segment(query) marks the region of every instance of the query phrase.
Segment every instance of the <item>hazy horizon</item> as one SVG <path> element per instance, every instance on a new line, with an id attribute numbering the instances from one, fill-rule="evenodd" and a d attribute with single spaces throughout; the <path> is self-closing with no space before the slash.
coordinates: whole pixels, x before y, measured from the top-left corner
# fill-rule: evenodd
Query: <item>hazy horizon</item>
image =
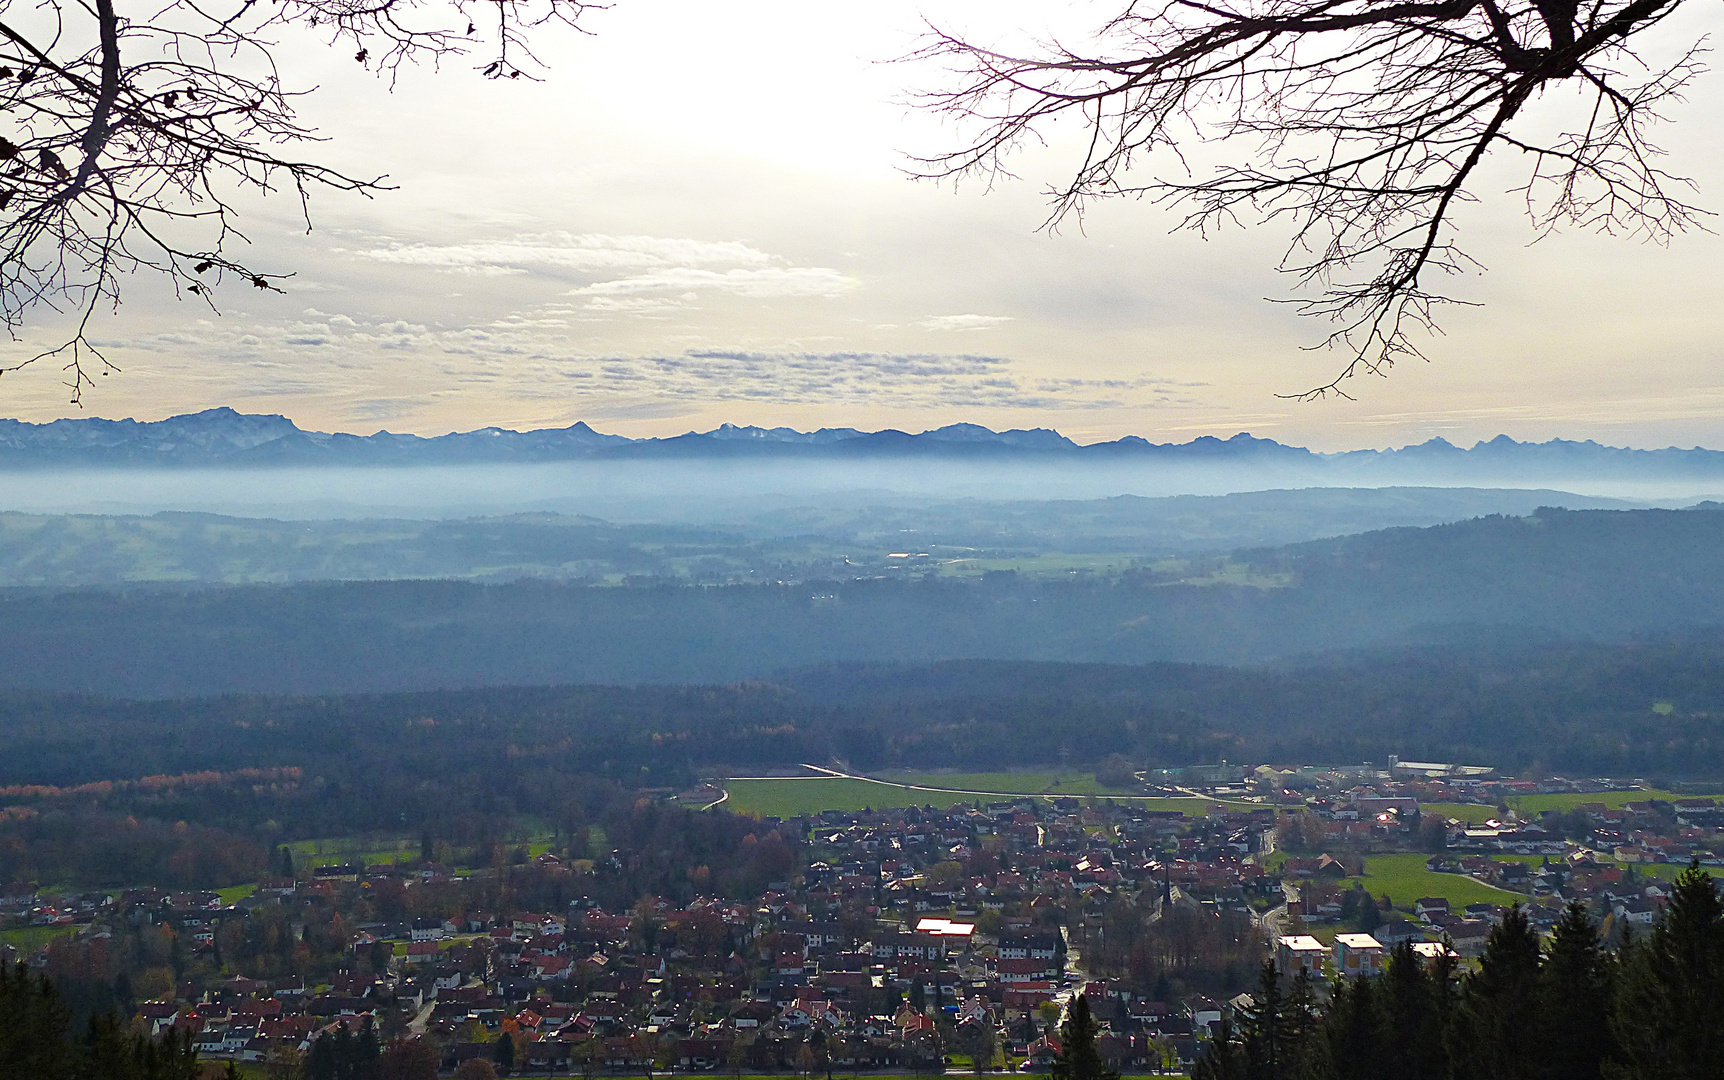
<path id="1" fill-rule="evenodd" d="M 396 189 L 373 200 L 320 192 L 309 236 L 291 199 L 247 203 L 248 262 L 294 275 L 284 295 L 223 289 L 219 317 L 140 278 L 92 332 L 123 372 L 97 380 L 84 414 L 162 416 L 221 404 L 293 415 L 319 430 L 439 431 L 589 423 L 632 436 L 670 435 L 719 423 L 919 430 L 968 419 L 994 428 L 1052 426 L 1085 443 L 1137 433 L 1163 441 L 1244 431 L 1322 450 L 1509 436 L 1530 442 L 1560 436 L 1629 446 L 1724 445 L 1724 306 L 1716 303 L 1724 237 L 1693 230 L 1664 247 L 1573 230 L 1539 238 L 1512 196 L 1519 162 L 1489 162 L 1455 225 L 1487 270 L 1454 281 L 1458 297 L 1483 306 L 1450 308 L 1440 336 L 1419 339 L 1431 362 L 1401 363 L 1388 379 L 1355 380 L 1355 400 L 1299 404 L 1276 397 L 1327 380 L 1341 358 L 1309 349 L 1327 329 L 1263 298 L 1289 294 L 1273 269 L 1289 239 L 1278 226 L 1190 236 L 1167 209 L 1128 199 L 1095 206 L 1079 228 L 1041 234 L 1045 187 L 1065 177 L 1080 143 L 1066 127 L 1014 160 L 1019 180 L 953 187 L 905 180 L 906 156 L 952 145 L 953 133 L 904 102 L 942 79 L 930 65 L 884 63 L 913 49 L 925 15 L 995 42 L 1089 27 L 1089 6 L 894 0 L 861 13 L 767 0 L 715 8 L 679 0 L 589 8 L 586 35 L 545 33 L 534 48 L 548 62 L 542 81 L 487 82 L 464 68 L 403 72 L 395 92 L 314 35 L 287 34 L 279 51 L 290 83 L 323 88 L 304 100 L 305 119 L 331 138 L 316 155 L 356 175 L 388 174 Z M 1719 207 L 1724 165 L 1707 118 L 1720 114 L 1720 79 L 1704 78 L 1657 131 L 1669 172 L 1694 178 L 1702 206 Z M 0 383 L 0 412 L 39 421 L 74 415 L 56 366 L 45 362 Z M 1724 20 L 1714 9 L 1683 5 L 1660 30 L 1667 44 L 1693 41 Z M 47 318 L 10 348 L 15 357 L 49 342 L 60 326 Z M 1151 156 L 1145 175 L 1180 164 Z"/>

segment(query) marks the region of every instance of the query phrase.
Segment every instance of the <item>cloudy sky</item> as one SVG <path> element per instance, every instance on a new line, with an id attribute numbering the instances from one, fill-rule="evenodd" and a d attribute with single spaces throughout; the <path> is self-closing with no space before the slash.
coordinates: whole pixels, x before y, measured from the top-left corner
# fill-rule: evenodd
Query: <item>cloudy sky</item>
<path id="1" fill-rule="evenodd" d="M 288 415 L 309 429 L 435 433 L 494 424 L 519 428 L 586 422 L 625 435 L 669 435 L 720 423 L 923 429 L 957 421 L 1056 428 L 1082 441 L 1136 434 L 1160 440 L 1242 431 L 1325 449 L 1398 445 L 1431 437 L 1594 438 L 1619 445 L 1724 445 L 1724 240 L 1697 232 L 1665 248 L 1577 233 L 1538 242 L 1510 196 L 1512 162 L 1485 177 L 1461 227 L 1489 273 L 1459 282 L 1458 294 L 1483 306 L 1452 312 L 1423 362 L 1356 385 L 1359 401 L 1294 404 L 1275 396 L 1327 380 L 1337 357 L 1305 351 L 1322 329 L 1261 298 L 1288 292 L 1273 270 L 1284 240 L 1271 229 L 1197 239 L 1156 206 L 1127 202 L 1096 207 L 1080 229 L 1041 233 L 1042 190 L 1072 159 L 1061 133 L 1019 162 L 1021 180 L 955 188 L 907 179 L 905 154 L 947 146 L 954 136 L 904 104 L 939 73 L 887 61 L 913 47 L 922 16 L 1002 37 L 1058 19 L 1091 21 L 1108 6 L 886 0 L 866 5 L 756 0 L 618 0 L 584 20 L 592 35 L 549 34 L 540 45 L 549 69 L 540 83 L 488 83 L 460 66 L 408 74 L 390 92 L 339 50 L 286 48 L 300 83 L 320 85 L 305 111 L 330 138 L 321 155 L 356 173 L 388 173 L 399 189 L 374 199 L 318 197 L 310 236 L 285 201 L 251 207 L 252 262 L 296 274 L 286 295 L 232 294 L 218 317 L 139 285 L 95 333 L 124 372 L 101 380 L 81 414 L 148 419 L 219 405 Z M 1724 210 L 1724 86 L 1705 79 L 1664 132 L 1672 170 L 1697 178 L 1702 205 Z M 53 370 L 39 367 L 0 382 L 0 414 L 40 421 L 73 414 Z M 1668 41 L 1693 40 L 1717 14 L 1695 8 L 1665 26 Z"/>

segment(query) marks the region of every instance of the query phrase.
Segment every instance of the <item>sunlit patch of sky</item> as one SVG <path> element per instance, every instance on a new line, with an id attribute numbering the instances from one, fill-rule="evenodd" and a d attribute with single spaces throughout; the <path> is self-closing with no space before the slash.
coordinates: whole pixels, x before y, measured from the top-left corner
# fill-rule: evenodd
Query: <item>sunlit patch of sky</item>
<path id="1" fill-rule="evenodd" d="M 903 103 L 938 72 L 886 61 L 911 49 L 923 16 L 1001 38 L 1090 26 L 1108 5 L 890 1 L 861 8 L 756 0 L 716 6 L 683 0 L 623 0 L 588 17 L 591 35 L 546 38 L 542 82 L 487 83 L 459 65 L 409 75 L 391 92 L 315 41 L 286 42 L 289 75 L 322 89 L 308 99 L 308 117 L 332 138 L 317 151 L 353 173 L 387 173 L 398 189 L 371 200 L 318 196 L 310 236 L 288 202 L 253 203 L 250 258 L 265 269 L 294 271 L 284 295 L 222 295 L 219 315 L 142 282 L 95 333 L 122 373 L 100 379 L 82 414 L 152 418 L 219 405 L 287 414 L 308 429 L 424 432 L 588 422 L 629 435 L 667 435 L 722 423 L 920 429 L 956 422 L 1055 427 L 1084 442 L 1135 433 L 1160 440 L 1243 431 L 1326 449 L 1493 436 L 1593 438 L 1626 445 L 1724 445 L 1724 240 L 1694 233 L 1665 248 L 1578 233 L 1534 239 L 1511 194 L 1515 162 L 1494 166 L 1459 225 L 1489 272 L 1448 283 L 1475 307 L 1453 309 L 1421 361 L 1352 387 L 1358 400 L 1297 404 L 1276 396 L 1326 380 L 1341 358 L 1309 349 L 1324 329 L 1263 298 L 1288 294 L 1273 269 L 1287 239 L 1274 228 L 1193 237 L 1166 210 L 1134 201 L 1099 206 L 1077 227 L 1041 233 L 1042 191 L 1073 159 L 1067 131 L 1018 159 L 1020 178 L 954 186 L 908 180 L 906 156 L 950 144 L 953 134 Z M 1696 179 L 1702 204 L 1724 209 L 1724 168 L 1711 129 L 1724 104 L 1718 78 L 1708 78 L 1672 116 L 1667 167 Z M 74 414 L 49 363 L 0 381 L 0 413 L 39 421 Z M 1677 41 L 1724 17 L 1700 8 L 1680 12 L 1662 32 Z M 53 340 L 47 323 L 31 328 L 12 354 Z"/>

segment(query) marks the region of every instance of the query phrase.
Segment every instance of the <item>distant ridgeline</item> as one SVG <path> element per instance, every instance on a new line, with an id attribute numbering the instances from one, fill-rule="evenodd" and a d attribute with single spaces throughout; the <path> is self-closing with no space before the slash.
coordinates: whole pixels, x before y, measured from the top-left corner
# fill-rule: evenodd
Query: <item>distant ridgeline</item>
<path id="1" fill-rule="evenodd" d="M 1455 478 L 1517 476 L 1724 476 L 1724 452 L 1704 449 L 1633 450 L 1565 440 L 1523 444 L 1503 435 L 1464 450 L 1440 438 L 1395 450 L 1366 450 L 1324 454 L 1241 433 L 1224 440 L 1206 436 L 1183 443 L 1155 443 L 1136 436 L 1082 446 L 1048 428 L 995 431 L 973 424 L 956 424 L 920 433 L 827 428 L 811 432 L 725 425 L 711 431 L 666 438 L 636 439 L 599 433 L 583 422 L 564 428 L 521 432 L 493 427 L 429 438 L 381 431 L 369 436 L 304 431 L 284 416 L 242 414 L 226 407 L 151 422 L 81 418 L 38 424 L 0 419 L 0 468 L 142 466 L 147 467 L 390 466 L 562 461 L 584 459 L 739 459 L 836 460 L 905 457 L 1066 459 L 1077 463 L 1156 462 L 1194 466 L 1249 463 L 1331 475 L 1336 481 L 1441 473 Z"/>
<path id="2" fill-rule="evenodd" d="M 428 580 L 219 587 L 118 585 L 106 588 L 0 590 L 0 685 L 149 697 L 248 691 L 313 693 L 572 683 L 708 683 L 763 678 L 785 669 L 842 661 L 918 662 L 969 658 L 1126 663 L 1165 661 L 1252 664 L 1337 649 L 1566 640 L 1620 641 L 1678 630 L 1724 626 L 1724 507 L 1706 504 L 1690 510 L 1586 511 L 1542 510 L 1527 516 L 1492 516 L 1424 529 L 1393 529 L 1232 555 L 1245 574 L 1208 583 L 1169 583 L 1149 569 L 1110 576 L 1039 579 L 1004 573 L 969 580 L 924 576 L 695 587 L 657 583 L 607 587 L 536 580 L 494 585 Z"/>

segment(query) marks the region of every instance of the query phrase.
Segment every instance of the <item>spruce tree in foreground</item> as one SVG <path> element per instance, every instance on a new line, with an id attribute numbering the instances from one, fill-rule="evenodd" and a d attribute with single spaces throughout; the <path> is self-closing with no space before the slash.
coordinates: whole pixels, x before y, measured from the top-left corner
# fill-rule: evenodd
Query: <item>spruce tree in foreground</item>
<path id="1" fill-rule="evenodd" d="M 1107 1066 L 1097 1050 L 1095 1042 L 1099 1029 L 1091 1014 L 1086 995 L 1080 994 L 1074 1000 L 1067 1018 L 1060 1028 L 1060 1049 L 1050 1067 L 1050 1073 L 1054 1080 L 1119 1080 L 1120 1074 Z"/>
<path id="2" fill-rule="evenodd" d="M 22 963 L 11 969 L 0 965 L 0 1078 L 26 1080 L 193 1080 L 198 1071 L 190 1034 L 170 1030 L 158 1041 L 126 1029 L 111 1015 L 97 1014 L 83 1038 L 73 1041 L 70 1030 L 70 1014 L 50 979 L 32 976 Z"/>
<path id="3" fill-rule="evenodd" d="M 1724 1075 L 1724 909 L 1713 881 L 1695 862 L 1677 878 L 1665 914 L 1644 942 L 1629 942 L 1620 957 L 1622 989 L 1615 1003 L 1614 1030 L 1621 1062 L 1606 1067 L 1605 1076 L 1620 1080 L 1713 1080 Z"/>
<path id="4" fill-rule="evenodd" d="M 1314 1074 L 1307 1062 L 1310 1045 L 1321 1027 L 1312 978 L 1304 972 L 1285 986 L 1272 961 L 1264 962 L 1251 1005 L 1238 1009 L 1238 1025 L 1225 1024 L 1195 1068 L 1193 1080 L 1289 1080 Z"/>
<path id="5" fill-rule="evenodd" d="M 1617 1055 L 1611 1027 L 1612 998 L 1614 993 L 1615 959 L 1603 949 L 1597 926 L 1583 902 L 1570 902 L 1552 936 L 1539 975 L 1538 1011 L 1541 1026 L 1536 1039 L 1541 1046 L 1542 1076 L 1552 1080 L 1601 1080 L 1605 1064 Z"/>
<path id="6" fill-rule="evenodd" d="M 1538 1074 L 1544 1049 L 1537 1039 L 1537 996 L 1541 955 L 1539 939 L 1528 920 L 1526 911 L 1518 904 L 1510 908 L 1490 934 L 1477 971 L 1464 980 L 1450 1042 L 1451 1056 L 1457 1076 L 1466 1080 L 1533 1080 Z"/>
<path id="7" fill-rule="evenodd" d="M 1387 1074 L 1401 1080 L 1447 1080 L 1451 1069 L 1447 1035 L 1454 1021 L 1453 961 L 1446 957 L 1428 963 L 1413 950 L 1411 942 L 1402 942 L 1393 949 L 1380 988 L 1380 1057 L 1385 1063 Z"/>

